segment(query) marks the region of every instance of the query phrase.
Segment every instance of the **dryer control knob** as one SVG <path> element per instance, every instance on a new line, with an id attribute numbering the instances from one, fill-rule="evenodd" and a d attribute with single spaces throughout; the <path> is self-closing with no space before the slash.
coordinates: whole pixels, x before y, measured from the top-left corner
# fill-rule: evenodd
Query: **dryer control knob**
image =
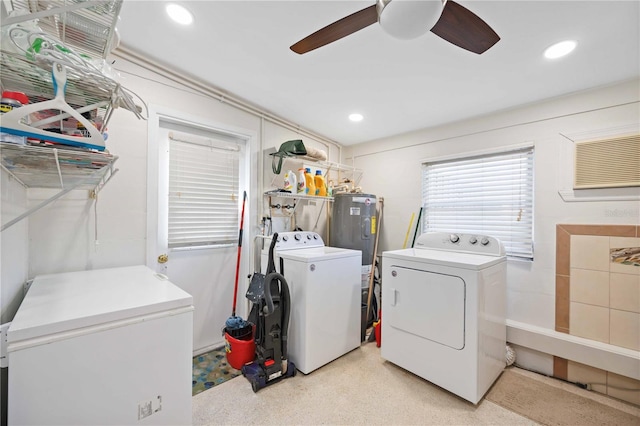
<path id="1" fill-rule="evenodd" d="M 475 245 L 477 242 L 477 238 L 474 236 L 472 236 L 469 240 L 470 244 Z"/>
<path id="2" fill-rule="evenodd" d="M 301 238 L 300 234 L 295 234 L 294 237 L 296 241 L 300 241 L 301 239 Z"/>
<path id="3" fill-rule="evenodd" d="M 481 244 L 484 246 L 487 246 L 488 245 L 490 241 L 487 237 L 483 237 L 481 240 Z"/>
<path id="4" fill-rule="evenodd" d="M 313 239 L 317 240 L 318 239 L 318 235 L 316 234 L 314 234 L 313 237 Z"/>
<path id="5" fill-rule="evenodd" d="M 282 239 L 284 242 L 288 241 L 288 237 L 287 236 L 283 236 Z"/>
<path id="6" fill-rule="evenodd" d="M 455 234 L 451 234 L 450 237 L 450 241 L 453 243 L 457 243 L 459 240 L 459 236 Z"/>
<path id="7" fill-rule="evenodd" d="M 311 240 L 312 237 L 311 234 L 307 234 L 307 239 L 310 240 Z"/>

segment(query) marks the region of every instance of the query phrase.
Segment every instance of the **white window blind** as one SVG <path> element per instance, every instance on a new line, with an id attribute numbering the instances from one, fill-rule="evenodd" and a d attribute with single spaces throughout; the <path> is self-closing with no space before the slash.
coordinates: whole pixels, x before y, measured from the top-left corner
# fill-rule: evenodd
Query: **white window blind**
<path id="1" fill-rule="evenodd" d="M 237 144 L 189 135 L 176 135 L 172 133 L 169 137 L 169 197 L 168 220 L 168 244 L 170 248 L 226 244 L 237 241 L 239 217 L 238 210 L 239 178 L 239 168 L 240 150 Z"/>
<path id="2" fill-rule="evenodd" d="M 435 231 L 482 234 L 496 237 L 503 242 L 508 256 L 533 259 L 533 172 L 534 148 L 529 148 L 496 154 L 442 161 L 423 163 L 423 232 Z"/>

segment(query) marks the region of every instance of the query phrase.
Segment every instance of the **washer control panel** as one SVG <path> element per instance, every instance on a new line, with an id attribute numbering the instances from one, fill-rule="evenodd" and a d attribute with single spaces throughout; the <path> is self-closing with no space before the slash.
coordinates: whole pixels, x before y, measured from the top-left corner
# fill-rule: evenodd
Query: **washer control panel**
<path id="1" fill-rule="evenodd" d="M 288 231 L 284 232 L 278 233 L 278 238 L 275 247 L 276 252 L 277 251 L 299 249 L 315 247 L 323 247 L 324 243 L 320 235 L 317 233 L 309 231 Z M 264 251 L 268 252 L 272 241 L 273 236 L 265 237 L 265 242 L 263 250 Z"/>
<path id="2" fill-rule="evenodd" d="M 414 247 L 420 249 L 431 249 L 457 251 L 497 256 L 504 256 L 505 252 L 503 244 L 496 238 L 488 235 L 455 233 L 433 232 L 424 234 L 417 238 Z"/>

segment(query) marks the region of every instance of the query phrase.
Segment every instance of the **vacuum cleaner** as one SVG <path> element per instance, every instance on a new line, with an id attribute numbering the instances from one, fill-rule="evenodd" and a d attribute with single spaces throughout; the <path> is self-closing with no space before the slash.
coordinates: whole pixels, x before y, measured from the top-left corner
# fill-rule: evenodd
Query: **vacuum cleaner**
<path id="1" fill-rule="evenodd" d="M 252 303 L 252 308 L 248 320 L 255 325 L 255 360 L 251 363 L 244 365 L 241 370 L 243 375 L 251 382 L 253 392 L 255 392 L 284 378 L 295 376 L 296 370 L 294 363 L 287 360 L 287 347 L 288 327 L 290 316 L 290 294 L 288 285 L 283 275 L 283 264 L 281 260 L 280 273 L 276 272 L 274 257 L 274 249 L 279 234 L 275 233 L 270 244 L 266 274 L 255 273 L 252 278 L 246 296 Z"/>

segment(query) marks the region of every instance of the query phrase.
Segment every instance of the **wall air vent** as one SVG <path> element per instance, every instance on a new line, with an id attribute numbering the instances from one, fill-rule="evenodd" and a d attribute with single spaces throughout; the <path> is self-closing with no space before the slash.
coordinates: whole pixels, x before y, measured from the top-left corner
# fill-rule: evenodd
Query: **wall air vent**
<path id="1" fill-rule="evenodd" d="M 640 186 L 640 133 L 635 135 L 585 142 L 575 143 L 575 166 L 574 189 L 610 188 L 619 187 L 633 187 Z"/>

